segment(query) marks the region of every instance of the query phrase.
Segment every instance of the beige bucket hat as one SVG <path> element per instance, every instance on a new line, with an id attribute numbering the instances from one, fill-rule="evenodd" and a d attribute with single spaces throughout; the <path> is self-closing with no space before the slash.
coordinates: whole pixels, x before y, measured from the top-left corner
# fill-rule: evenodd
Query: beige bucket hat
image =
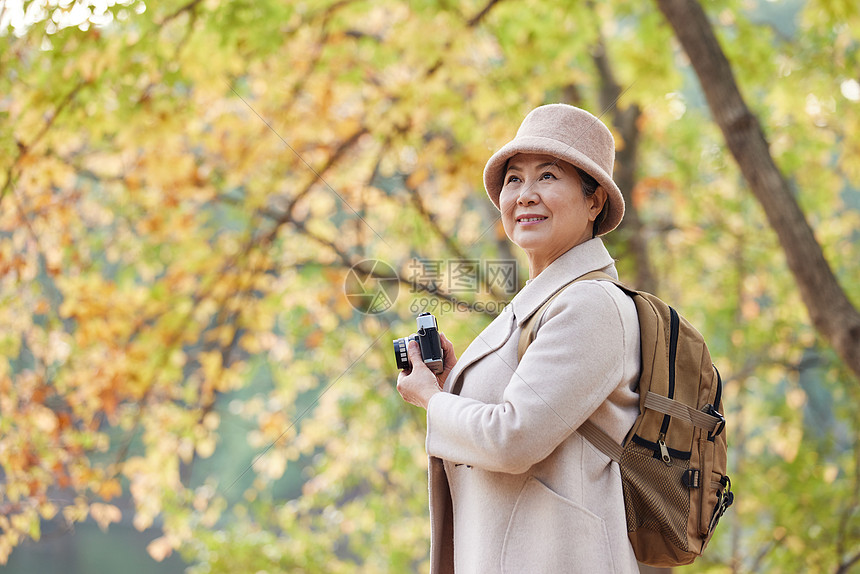
<path id="1" fill-rule="evenodd" d="M 508 160 L 518 153 L 546 154 L 563 160 L 583 170 L 590 175 L 606 190 L 609 203 L 609 210 L 606 218 L 597 229 L 597 235 L 603 235 L 616 228 L 623 218 L 625 207 L 623 196 L 612 178 L 615 153 L 615 143 L 611 132 L 597 117 L 582 109 L 564 104 L 549 104 L 534 109 L 524 119 L 514 139 L 493 154 L 486 164 L 483 174 L 485 189 L 495 206 L 500 209 L 499 199 Z"/>

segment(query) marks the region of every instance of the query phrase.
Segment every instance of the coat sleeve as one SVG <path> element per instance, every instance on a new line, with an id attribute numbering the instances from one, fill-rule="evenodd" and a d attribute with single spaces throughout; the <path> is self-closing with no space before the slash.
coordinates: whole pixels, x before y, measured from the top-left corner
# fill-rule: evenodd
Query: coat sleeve
<path id="1" fill-rule="evenodd" d="M 506 387 L 501 404 L 490 404 L 447 393 L 434 394 L 428 405 L 426 449 L 429 455 L 495 472 L 521 473 L 548 456 L 594 412 L 621 383 L 634 375 L 624 371 L 631 338 L 629 309 L 625 315 L 619 304 L 627 295 L 610 293 L 615 286 L 604 282 L 586 281 L 567 288 L 548 308 L 543 323 Z M 638 321 L 636 339 L 638 343 Z"/>

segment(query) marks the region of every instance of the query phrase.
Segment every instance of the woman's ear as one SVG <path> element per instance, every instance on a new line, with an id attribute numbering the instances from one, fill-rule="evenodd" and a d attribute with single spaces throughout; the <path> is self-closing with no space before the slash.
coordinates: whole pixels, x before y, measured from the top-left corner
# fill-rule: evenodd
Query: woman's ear
<path id="1" fill-rule="evenodd" d="M 607 194 L 605 190 L 602 186 L 599 186 L 591 196 L 586 197 L 587 206 L 589 211 L 589 221 L 595 221 L 603 209 L 607 199 Z"/>

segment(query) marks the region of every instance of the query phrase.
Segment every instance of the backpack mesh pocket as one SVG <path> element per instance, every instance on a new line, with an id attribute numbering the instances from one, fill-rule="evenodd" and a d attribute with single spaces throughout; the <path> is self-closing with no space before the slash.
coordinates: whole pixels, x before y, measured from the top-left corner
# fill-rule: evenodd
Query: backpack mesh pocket
<path id="1" fill-rule="evenodd" d="M 683 475 L 689 468 L 689 460 L 673 459 L 671 466 L 667 466 L 661 459 L 656 458 L 652 450 L 631 442 L 625 448 L 620 462 L 626 510 L 628 532 L 632 533 L 642 529 L 660 533 L 680 550 L 689 551 L 687 535 L 687 527 L 690 511 L 690 491 L 682 482 Z"/>

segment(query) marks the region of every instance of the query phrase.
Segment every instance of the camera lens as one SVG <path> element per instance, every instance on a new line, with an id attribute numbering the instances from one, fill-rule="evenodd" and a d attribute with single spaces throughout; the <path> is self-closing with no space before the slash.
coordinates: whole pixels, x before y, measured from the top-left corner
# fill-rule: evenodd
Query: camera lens
<path id="1" fill-rule="evenodd" d="M 393 340 L 394 353 L 397 366 L 398 369 L 403 370 L 407 369 L 411 366 L 408 359 L 407 350 L 408 338 L 402 338 Z"/>

